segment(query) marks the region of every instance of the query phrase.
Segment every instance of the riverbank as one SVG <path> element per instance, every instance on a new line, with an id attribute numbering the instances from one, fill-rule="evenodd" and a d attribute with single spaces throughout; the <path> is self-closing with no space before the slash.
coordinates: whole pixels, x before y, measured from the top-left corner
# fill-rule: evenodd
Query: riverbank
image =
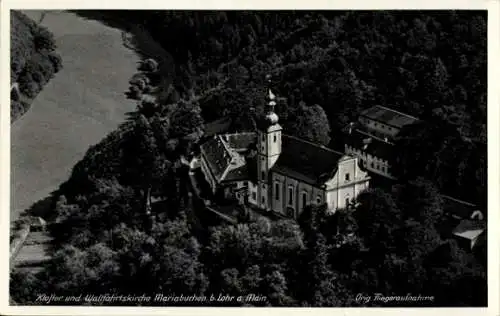
<path id="1" fill-rule="evenodd" d="M 11 126 L 11 223 L 19 218 L 20 213 L 58 188 L 61 183 L 67 179 L 73 166 L 82 158 L 89 147 L 97 143 L 126 119 L 126 113 L 134 110 L 136 105 L 135 101 L 127 99 L 124 93 L 128 88 L 128 81 L 136 72 L 140 58 L 137 53 L 122 44 L 122 31 L 99 22 L 83 18 L 73 13 L 64 11 L 30 11 L 22 11 L 35 21 L 39 21 L 53 33 L 64 63 L 63 68 L 44 88 L 34 100 L 31 109 Z"/>

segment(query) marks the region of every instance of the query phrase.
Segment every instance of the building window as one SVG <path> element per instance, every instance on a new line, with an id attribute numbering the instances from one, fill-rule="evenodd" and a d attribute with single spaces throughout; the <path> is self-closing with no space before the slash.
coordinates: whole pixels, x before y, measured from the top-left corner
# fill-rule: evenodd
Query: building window
<path id="1" fill-rule="evenodd" d="M 293 205 L 293 187 L 289 187 L 288 192 L 288 205 Z"/>
<path id="2" fill-rule="evenodd" d="M 372 161 L 370 165 L 372 169 L 373 167 L 374 169 L 374 163 Z"/>
<path id="3" fill-rule="evenodd" d="M 274 133 L 273 140 L 275 144 L 277 140 L 277 138 L 276 133 L 275 135 Z"/>
<path id="4" fill-rule="evenodd" d="M 255 200 L 257 199 L 256 194 L 256 192 L 252 192 L 252 199 Z"/>
<path id="5" fill-rule="evenodd" d="M 295 218 L 295 213 L 293 208 L 288 207 L 287 210 L 287 216 L 292 217 L 290 218 Z"/>
<path id="6" fill-rule="evenodd" d="M 345 175 L 345 181 L 350 181 L 350 175 L 351 174 L 347 173 Z"/>
<path id="7" fill-rule="evenodd" d="M 265 204 L 265 197 L 262 197 L 262 204 Z"/>
<path id="8" fill-rule="evenodd" d="M 321 197 L 319 194 L 316 199 L 316 203 L 319 204 L 321 204 Z"/>
<path id="9" fill-rule="evenodd" d="M 265 180 L 265 171 L 262 171 L 261 174 L 262 180 Z"/>
<path id="10" fill-rule="evenodd" d="M 302 208 L 304 209 L 306 207 L 307 203 L 307 194 L 308 193 L 304 192 L 302 194 Z"/>
<path id="11" fill-rule="evenodd" d="M 262 140 L 264 143 L 266 139 L 265 138 L 265 134 L 262 134 Z"/>
<path id="12" fill-rule="evenodd" d="M 280 188 L 279 183 L 275 183 L 275 198 L 278 202 L 280 199 Z"/>

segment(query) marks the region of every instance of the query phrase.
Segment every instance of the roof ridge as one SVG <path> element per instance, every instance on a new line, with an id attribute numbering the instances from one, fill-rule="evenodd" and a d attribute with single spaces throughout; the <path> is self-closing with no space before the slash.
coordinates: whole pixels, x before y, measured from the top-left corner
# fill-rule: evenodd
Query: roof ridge
<path id="1" fill-rule="evenodd" d="M 323 145 L 306 140 L 302 138 L 298 137 L 283 133 L 283 136 L 289 137 L 307 144 L 315 146 L 336 154 L 343 156 L 346 154 L 327 147 Z"/>
<path id="2" fill-rule="evenodd" d="M 413 116 L 406 113 L 401 112 L 391 108 L 385 106 L 379 105 L 375 105 L 375 107 L 377 107 L 390 111 L 394 112 L 407 117 L 417 120 L 419 120 L 418 118 Z"/>
<path id="3" fill-rule="evenodd" d="M 223 136 L 225 136 L 228 134 L 218 134 L 217 136 L 218 138 L 222 143 L 224 147 L 224 148 L 229 155 L 232 156 L 231 148 L 230 147 L 228 143 L 227 145 L 227 143 Z"/>
<path id="4" fill-rule="evenodd" d="M 441 197 L 452 200 L 453 201 L 461 203 L 466 205 L 471 206 L 477 207 L 477 205 L 472 203 L 461 200 L 458 199 L 447 195 L 441 194 L 440 195 Z"/>

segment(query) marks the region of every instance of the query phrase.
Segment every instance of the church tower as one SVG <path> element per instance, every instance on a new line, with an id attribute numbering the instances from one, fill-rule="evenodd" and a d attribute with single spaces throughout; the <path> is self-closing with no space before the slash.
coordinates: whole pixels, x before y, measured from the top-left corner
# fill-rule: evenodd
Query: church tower
<path id="1" fill-rule="evenodd" d="M 267 108 L 263 116 L 259 121 L 257 135 L 257 148 L 258 158 L 257 162 L 258 180 L 258 205 L 263 209 L 269 210 L 271 204 L 270 193 L 271 187 L 270 182 L 269 172 L 281 154 L 282 143 L 281 134 L 282 129 L 278 122 L 279 118 L 274 111 L 275 104 L 276 106 L 275 96 L 269 88 L 268 97 L 268 103 Z"/>

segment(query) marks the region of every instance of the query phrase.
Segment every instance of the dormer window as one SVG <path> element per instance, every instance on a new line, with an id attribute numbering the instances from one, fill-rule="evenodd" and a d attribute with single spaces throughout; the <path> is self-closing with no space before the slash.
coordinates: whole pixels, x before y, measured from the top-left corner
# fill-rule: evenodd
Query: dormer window
<path id="1" fill-rule="evenodd" d="M 345 181 L 350 181 L 350 175 L 351 174 L 347 173 L 345 175 Z"/>
<path id="2" fill-rule="evenodd" d="M 277 140 L 277 138 L 276 133 L 275 135 L 274 133 L 273 140 L 275 144 Z"/>

